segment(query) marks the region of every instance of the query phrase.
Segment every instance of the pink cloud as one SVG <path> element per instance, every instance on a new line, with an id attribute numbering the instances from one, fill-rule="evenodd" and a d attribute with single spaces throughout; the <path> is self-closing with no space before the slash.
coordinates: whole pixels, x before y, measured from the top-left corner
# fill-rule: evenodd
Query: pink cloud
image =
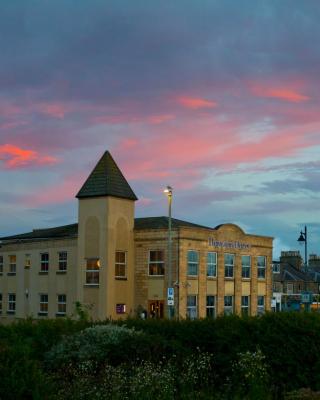
<path id="1" fill-rule="evenodd" d="M 309 100 L 309 97 L 299 93 L 296 89 L 284 86 L 269 86 L 255 83 L 250 85 L 250 90 L 255 96 L 259 97 L 272 98 L 279 99 L 284 101 L 296 103 L 303 102 Z"/>
<path id="2" fill-rule="evenodd" d="M 186 96 L 181 96 L 177 98 L 178 105 L 179 104 L 183 106 L 183 107 L 195 110 L 205 108 L 213 108 L 217 106 L 217 102 L 211 101 L 201 98 Z"/>
<path id="3" fill-rule="evenodd" d="M 33 150 L 20 148 L 20 147 L 10 144 L 0 145 L 0 161 L 3 161 L 5 168 L 10 169 L 16 169 L 30 166 L 41 165 L 48 165 L 56 163 L 57 159 L 51 156 L 41 155 L 37 152 Z"/>

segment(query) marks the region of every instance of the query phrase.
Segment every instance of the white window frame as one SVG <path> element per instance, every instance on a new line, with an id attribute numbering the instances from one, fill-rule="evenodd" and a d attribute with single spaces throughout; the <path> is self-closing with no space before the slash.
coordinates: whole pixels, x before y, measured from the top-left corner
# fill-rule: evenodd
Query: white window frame
<path id="1" fill-rule="evenodd" d="M 39 293 L 39 314 L 43 315 L 47 315 L 48 313 L 48 294 L 46 293 Z M 44 309 L 41 308 L 45 307 L 44 308 Z"/>
<path id="2" fill-rule="evenodd" d="M 127 278 L 127 252 L 122 250 L 117 250 L 115 253 L 115 278 L 120 278 L 124 279 Z M 117 254 L 120 253 L 124 254 L 124 262 L 117 262 Z M 122 268 L 124 268 L 124 274 L 118 274 L 120 273 Z"/>
<path id="3" fill-rule="evenodd" d="M 265 296 L 263 295 L 258 295 L 257 298 L 257 314 L 260 315 L 264 314 L 265 312 Z M 263 305 L 261 304 L 259 304 L 259 299 L 263 299 Z"/>
<path id="4" fill-rule="evenodd" d="M 198 302 L 197 295 L 188 295 L 187 298 L 187 318 L 192 319 L 196 319 L 198 316 Z M 192 301 L 192 303 L 190 306 L 190 300 L 195 300 L 195 302 Z"/>
<path id="5" fill-rule="evenodd" d="M 8 293 L 8 297 L 7 312 L 12 314 L 16 312 L 16 294 L 14 293 Z"/>
<path id="6" fill-rule="evenodd" d="M 10 274 L 14 274 L 16 273 L 16 269 L 17 257 L 16 255 L 9 255 L 9 272 Z"/>
<path id="7" fill-rule="evenodd" d="M 266 256 L 257 256 L 257 278 L 260 279 L 265 279 L 266 275 Z M 263 259 L 262 258 L 264 259 L 264 265 L 259 265 L 259 259 Z M 262 271 L 263 271 L 263 276 L 259 276 Z"/>
<path id="8" fill-rule="evenodd" d="M 198 276 L 199 266 L 199 252 L 195 250 L 188 250 L 187 257 L 187 275 L 190 276 Z M 196 254 L 196 256 L 197 260 L 195 261 L 189 259 L 189 255 L 192 254 Z M 193 271 L 189 268 L 195 268 L 195 271 Z M 197 273 L 194 273 L 195 272 Z"/>
<path id="9" fill-rule="evenodd" d="M 246 296 L 241 296 L 241 314 L 244 315 L 248 316 L 251 314 L 249 313 L 250 307 L 250 296 L 248 295 Z M 247 304 L 244 304 L 244 303 L 243 299 L 246 298 L 247 300 Z"/>
<path id="10" fill-rule="evenodd" d="M 274 274 L 280 274 L 281 270 L 280 265 L 280 263 L 273 263 L 272 266 L 272 270 Z"/>
<path id="11" fill-rule="evenodd" d="M 68 259 L 68 252 L 66 251 L 60 251 L 58 254 L 58 271 L 64 272 L 67 271 Z"/>
<path id="12" fill-rule="evenodd" d="M 217 253 L 215 252 L 208 252 L 207 255 L 207 277 L 213 278 L 217 277 Z M 214 255 L 215 261 L 213 262 L 210 260 L 208 259 L 210 258 L 209 255 Z M 211 270 L 213 270 L 213 274 L 211 274 Z"/>
<path id="13" fill-rule="evenodd" d="M 58 294 L 57 297 L 57 315 L 66 315 L 67 301 L 67 295 L 65 294 Z M 58 310 L 60 309 L 60 305 L 64 310 L 65 311 Z"/>
<path id="14" fill-rule="evenodd" d="M 249 255 L 242 255 L 241 258 L 241 275 L 243 279 L 250 279 L 251 277 L 251 256 Z M 249 257 L 249 264 L 245 264 L 243 261 L 244 257 Z M 249 274 L 243 272 L 248 271 L 249 271 Z M 249 276 L 244 276 L 247 275 Z"/>
<path id="15" fill-rule="evenodd" d="M 225 297 L 224 295 L 224 315 L 230 315 L 234 313 L 234 296 L 230 295 L 226 295 Z M 227 297 L 229 301 L 231 298 L 231 306 L 230 304 L 226 305 L 226 303 Z"/>
<path id="16" fill-rule="evenodd" d="M 98 258 L 87 258 L 86 261 L 85 281 L 87 286 L 91 286 L 89 285 L 95 286 L 99 285 L 100 279 L 100 259 Z M 88 262 L 92 262 L 95 261 L 96 263 L 96 267 L 98 268 L 88 268 Z M 98 278 L 96 282 L 96 279 L 88 279 L 88 276 L 93 276 L 93 277 L 97 276 Z"/>
<path id="17" fill-rule="evenodd" d="M 40 253 L 40 272 L 48 272 L 49 270 L 49 253 L 47 252 L 43 252 L 45 253 Z M 47 256 L 47 259 L 43 259 L 44 256 Z"/>
<path id="18" fill-rule="evenodd" d="M 207 295 L 206 298 L 206 314 L 207 318 L 215 318 L 216 316 L 216 296 L 214 295 Z M 212 304 L 208 305 L 208 297 L 213 298 L 213 306 Z M 212 311 L 213 315 L 209 315 Z"/>
<path id="19" fill-rule="evenodd" d="M 235 254 L 229 253 L 224 253 L 224 260 L 225 278 L 234 278 L 234 274 L 235 258 Z M 226 256 L 232 256 L 233 263 L 231 264 L 227 264 L 226 261 Z M 232 271 L 232 275 L 229 274 L 230 272 L 231 271 Z M 227 273 L 228 272 L 228 275 Z"/>
<path id="20" fill-rule="evenodd" d="M 161 249 L 151 249 L 153 250 L 149 250 L 148 257 L 148 276 L 155 277 L 160 276 L 164 276 L 165 272 L 164 251 Z M 160 253 L 162 258 L 163 259 L 159 260 L 158 257 L 156 261 L 151 261 L 151 253 Z M 149 272 L 152 271 L 151 267 L 156 267 L 156 272 L 158 272 L 154 274 Z"/>

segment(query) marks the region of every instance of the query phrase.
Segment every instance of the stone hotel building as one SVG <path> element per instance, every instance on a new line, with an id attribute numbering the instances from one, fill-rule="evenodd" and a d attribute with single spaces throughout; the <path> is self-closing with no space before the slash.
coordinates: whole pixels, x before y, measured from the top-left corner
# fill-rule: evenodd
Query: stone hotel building
<path id="1" fill-rule="evenodd" d="M 75 317 L 75 302 L 80 302 L 94 320 L 115 319 L 144 314 L 148 317 L 162 318 L 168 315 L 167 296 L 168 270 L 167 266 L 168 250 L 168 217 L 135 218 L 134 209 L 137 198 L 110 154 L 106 151 L 76 196 L 79 204 L 78 223 L 47 229 L 36 229 L 28 233 L 2 237 L 0 244 L 0 321 L 4 322 L 29 316 L 37 318 Z M 237 225 L 229 223 L 212 228 L 172 218 L 172 267 L 174 287 L 174 306 L 175 318 L 201 318 L 232 313 L 250 315 L 256 315 L 270 309 L 272 284 L 271 279 L 272 251 L 272 237 L 247 234 Z"/>

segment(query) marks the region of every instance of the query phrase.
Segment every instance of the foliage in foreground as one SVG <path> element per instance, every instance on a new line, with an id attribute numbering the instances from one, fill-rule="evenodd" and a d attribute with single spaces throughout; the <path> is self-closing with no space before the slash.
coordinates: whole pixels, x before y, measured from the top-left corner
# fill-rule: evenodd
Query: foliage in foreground
<path id="1" fill-rule="evenodd" d="M 280 313 L 251 318 L 223 317 L 213 320 L 189 321 L 129 320 L 111 324 L 107 321 L 98 325 L 86 321 L 56 320 L 39 321 L 25 320 L 9 326 L 0 326 L 0 399 L 85 399 L 142 399 L 146 398 L 161 399 L 267 399 L 276 398 L 299 399 L 318 398 L 320 387 L 320 316 L 311 314 L 292 314 Z"/>

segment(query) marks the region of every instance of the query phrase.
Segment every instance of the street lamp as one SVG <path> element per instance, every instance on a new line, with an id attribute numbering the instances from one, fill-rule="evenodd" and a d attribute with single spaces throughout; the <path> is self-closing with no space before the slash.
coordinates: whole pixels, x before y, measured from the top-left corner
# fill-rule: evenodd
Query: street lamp
<path id="1" fill-rule="evenodd" d="M 305 249 L 305 269 L 307 270 L 308 261 L 307 258 L 307 227 L 305 226 L 304 232 L 302 231 L 301 230 L 300 235 L 298 239 L 296 240 L 301 244 L 303 244 L 304 241 Z"/>
<path id="2" fill-rule="evenodd" d="M 171 186 L 167 186 L 164 190 L 164 192 L 167 196 L 168 200 L 168 278 L 167 295 L 168 315 L 168 319 L 171 319 L 174 303 L 174 290 L 172 286 L 172 220 L 171 216 L 172 212 L 171 213 L 172 205 L 172 196 L 173 190 Z"/>

